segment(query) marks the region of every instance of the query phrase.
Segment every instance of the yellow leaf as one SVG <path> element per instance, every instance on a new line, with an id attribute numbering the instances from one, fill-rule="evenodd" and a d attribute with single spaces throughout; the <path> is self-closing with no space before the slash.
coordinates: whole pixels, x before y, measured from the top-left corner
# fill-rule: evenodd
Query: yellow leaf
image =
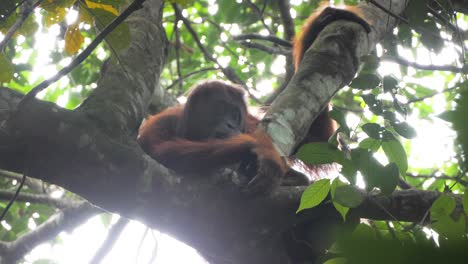
<path id="1" fill-rule="evenodd" d="M 81 33 L 79 29 L 78 24 L 71 24 L 67 29 L 65 36 L 65 51 L 71 55 L 77 53 L 80 47 L 83 42 L 84 38 Z"/>
<path id="2" fill-rule="evenodd" d="M 102 9 L 111 13 L 118 17 L 119 13 L 113 6 L 106 4 L 101 4 L 89 1 L 90 0 L 85 0 L 86 3 L 89 8 L 96 9 Z"/>
<path id="3" fill-rule="evenodd" d="M 4 54 L 0 54 L 0 83 L 7 82 L 11 81 L 13 79 L 14 75 L 14 67 L 10 60 L 8 60 Z"/>
<path id="4" fill-rule="evenodd" d="M 81 5 L 80 4 L 79 15 L 78 21 L 80 22 L 83 22 L 90 25 L 93 25 L 93 18 L 89 11 Z"/>
<path id="5" fill-rule="evenodd" d="M 51 25 L 59 23 L 63 21 L 64 20 L 67 13 L 65 8 L 58 7 L 53 10 L 49 11 L 46 12 L 45 19 L 45 23 L 46 27 L 50 27 Z"/>

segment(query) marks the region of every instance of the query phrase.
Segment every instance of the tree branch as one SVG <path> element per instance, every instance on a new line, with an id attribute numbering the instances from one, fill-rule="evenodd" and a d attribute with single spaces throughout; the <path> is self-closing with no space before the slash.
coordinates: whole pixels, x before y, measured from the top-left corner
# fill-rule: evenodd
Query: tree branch
<path id="1" fill-rule="evenodd" d="M 242 34 L 234 36 L 233 39 L 237 41 L 244 40 L 263 40 L 268 41 L 273 43 L 290 49 L 292 46 L 291 42 L 280 38 L 275 36 L 276 35 L 262 35 L 255 33 L 248 33 L 246 34 Z"/>
<path id="2" fill-rule="evenodd" d="M 8 264 L 11 263 L 15 263 L 19 260 L 34 247 L 48 240 L 55 238 L 58 234 L 64 230 L 72 229 L 81 224 L 90 217 L 95 215 L 101 211 L 95 207 L 86 202 L 73 207 L 64 209 L 64 210 L 51 216 L 48 220 L 40 225 L 34 230 L 28 232 L 12 242 L 0 242 L 0 260 L 4 263 Z"/>
<path id="3" fill-rule="evenodd" d="M 16 199 L 16 201 L 21 202 L 27 202 L 44 204 L 61 209 L 70 207 L 74 206 L 78 203 L 82 203 L 82 201 L 66 198 L 53 198 L 47 195 L 34 194 L 28 193 L 20 193 Z M 15 192 L 0 190 L 0 199 L 4 200 L 8 200 L 14 197 Z"/>
<path id="4" fill-rule="evenodd" d="M 90 262 L 92 264 L 99 264 L 112 248 L 117 240 L 121 233 L 128 224 L 130 221 L 124 217 L 120 217 L 116 223 L 112 225 L 105 240 L 102 244 L 101 246 L 95 254 Z"/>
<path id="5" fill-rule="evenodd" d="M 392 61 L 405 66 L 409 66 L 417 69 L 435 71 L 448 71 L 456 73 L 468 73 L 468 67 L 460 68 L 455 66 L 449 65 L 425 65 L 419 64 L 415 62 L 411 62 L 401 57 L 389 56 L 385 55 L 380 58 L 383 59 L 381 60 Z"/>

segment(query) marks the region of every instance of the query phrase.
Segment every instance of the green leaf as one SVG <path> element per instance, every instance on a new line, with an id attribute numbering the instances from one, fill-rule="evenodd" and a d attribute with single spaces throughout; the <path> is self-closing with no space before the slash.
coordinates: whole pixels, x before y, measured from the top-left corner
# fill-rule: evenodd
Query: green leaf
<path id="1" fill-rule="evenodd" d="M 456 111 L 449 110 L 447 111 L 440 113 L 442 114 L 437 115 L 437 117 L 447 122 L 453 123 L 455 121 L 456 117 Z"/>
<path id="2" fill-rule="evenodd" d="M 130 44 L 130 32 L 129 27 L 127 23 L 123 22 L 116 27 L 105 39 L 108 45 L 113 49 L 118 51 L 126 49 Z M 101 32 L 104 28 L 106 26 L 114 20 L 117 16 L 113 14 L 102 9 L 93 9 L 90 13 L 92 14 L 96 25 Z"/>
<path id="3" fill-rule="evenodd" d="M 328 143 L 310 143 L 303 146 L 298 151 L 296 156 L 301 160 L 307 164 L 326 164 L 330 163 L 337 162 L 341 164 L 346 160 L 344 153 L 339 150 L 334 146 Z"/>
<path id="4" fill-rule="evenodd" d="M 297 213 L 305 209 L 313 208 L 314 207 L 320 204 L 327 196 L 330 189 L 330 180 L 328 179 L 323 179 L 315 182 L 306 189 L 302 195 L 301 198 L 300 204 L 298 210 L 295 212 Z"/>
<path id="5" fill-rule="evenodd" d="M 468 216 L 468 193 L 466 190 L 463 197 L 463 207 L 466 215 L 467 214 Z"/>
<path id="6" fill-rule="evenodd" d="M 333 201 L 342 205 L 349 208 L 354 208 L 360 205 L 362 202 L 364 198 L 361 193 L 357 190 L 355 186 L 347 185 L 343 185 L 345 186 L 340 186 L 336 188 L 334 197 Z"/>
<path id="7" fill-rule="evenodd" d="M 399 82 L 398 81 L 394 76 L 388 75 L 383 77 L 383 87 L 385 92 L 392 92 L 396 89 Z"/>
<path id="8" fill-rule="evenodd" d="M 296 155 L 296 157 L 307 164 L 327 164 L 335 162 L 340 164 L 342 167 L 341 173 L 351 182 L 354 183 L 355 179 L 356 167 L 350 160 L 346 158 L 345 153 L 339 150 L 335 146 L 328 143 L 320 142 L 322 143 L 311 143 L 303 145 L 299 150 Z"/>
<path id="9" fill-rule="evenodd" d="M 361 96 L 365 102 L 368 106 L 370 111 L 375 114 L 378 115 L 382 115 L 383 113 L 383 107 L 382 102 L 375 97 L 375 95 L 371 94 L 366 94 L 368 95 L 363 95 Z"/>
<path id="10" fill-rule="evenodd" d="M 345 264 L 347 263 L 347 259 L 343 257 L 336 257 L 338 258 L 333 258 L 328 260 L 325 262 L 323 263 L 326 264 Z"/>
<path id="11" fill-rule="evenodd" d="M 359 143 L 359 147 L 364 149 L 368 149 L 372 152 L 377 152 L 381 145 L 381 141 L 373 138 L 366 138 Z"/>
<path id="12" fill-rule="evenodd" d="M 389 140 L 387 141 L 383 141 L 382 144 L 382 148 L 384 152 L 389 160 L 391 162 L 395 163 L 398 167 L 401 174 L 401 175 L 405 175 L 408 168 L 408 162 L 406 153 L 401 143 L 397 140 Z"/>
<path id="13" fill-rule="evenodd" d="M 382 117 L 383 115 L 384 119 L 391 121 L 389 122 L 395 123 L 396 121 L 396 116 L 394 112 L 388 111 L 384 111 Z"/>
<path id="14" fill-rule="evenodd" d="M 382 169 L 381 173 L 381 177 L 379 180 L 379 184 L 378 186 L 385 195 L 391 195 L 396 188 L 398 183 L 400 174 L 399 175 L 398 167 L 394 164 L 396 163 L 390 163 Z"/>
<path id="15" fill-rule="evenodd" d="M 381 133 L 384 129 L 379 125 L 374 123 L 367 123 L 363 125 L 362 126 L 362 130 L 370 137 L 376 139 L 381 139 Z"/>
<path id="16" fill-rule="evenodd" d="M 107 214 L 105 213 L 100 215 L 101 221 L 101 222 L 105 228 L 109 227 L 112 221 L 112 214 Z"/>
<path id="17" fill-rule="evenodd" d="M 364 73 L 359 75 L 354 79 L 353 80 L 349 86 L 356 89 L 365 90 L 372 89 L 380 85 L 380 78 L 378 75 L 374 74 L 366 73 Z"/>
<path id="18" fill-rule="evenodd" d="M 460 97 L 455 101 L 457 102 L 456 107 L 452 116 L 453 120 L 453 127 L 457 134 L 457 140 L 461 147 L 462 154 L 466 157 L 468 156 L 468 122 L 466 122 L 467 115 L 468 111 L 468 89 L 466 89 L 466 83 L 464 89 L 462 89 L 460 93 Z M 468 168 L 468 158 L 463 159 L 465 169 Z"/>
<path id="19" fill-rule="evenodd" d="M 407 47 L 411 47 L 412 46 L 412 42 L 413 34 L 412 34 L 410 26 L 404 23 L 401 23 L 398 28 L 398 39 L 403 45 Z"/>
<path id="20" fill-rule="evenodd" d="M 346 220 L 346 216 L 349 210 L 349 208 L 342 205 L 334 201 L 335 193 L 337 187 L 347 185 L 338 179 L 340 178 L 335 178 L 332 183 L 330 192 L 332 197 L 333 205 L 338 212 L 339 212 L 342 217 L 345 222 Z"/>
<path id="21" fill-rule="evenodd" d="M 442 194 L 434 201 L 430 209 L 431 216 L 431 220 L 432 218 L 436 219 L 440 217 L 447 216 L 448 216 L 452 213 L 456 206 L 456 203 L 454 199 L 450 196 L 446 194 Z"/>
<path id="22" fill-rule="evenodd" d="M 411 139 L 417 136 L 415 129 L 410 126 L 407 122 L 401 122 L 399 123 L 392 123 L 392 125 L 396 132 L 400 135 L 408 139 Z"/>
<path id="23" fill-rule="evenodd" d="M 437 52 L 437 53 L 441 51 L 444 46 L 444 42 L 440 35 L 440 31 L 437 25 L 433 19 L 429 20 L 424 21 L 423 28 L 427 29 L 423 31 L 422 30 L 418 32 L 421 34 L 421 41 L 424 46 L 433 51 Z"/>
<path id="24" fill-rule="evenodd" d="M 14 76 L 14 67 L 10 60 L 9 61 L 3 53 L 1 53 L 0 56 L 0 83 L 4 82 L 8 82 L 12 80 Z"/>
<path id="25" fill-rule="evenodd" d="M 462 238 L 465 232 L 465 218 L 463 215 L 458 218 L 458 220 L 454 220 L 451 216 L 447 215 L 443 215 L 445 216 L 440 216 L 435 219 L 430 219 L 432 220 L 431 227 L 440 235 L 446 237 L 450 239 L 457 239 Z"/>

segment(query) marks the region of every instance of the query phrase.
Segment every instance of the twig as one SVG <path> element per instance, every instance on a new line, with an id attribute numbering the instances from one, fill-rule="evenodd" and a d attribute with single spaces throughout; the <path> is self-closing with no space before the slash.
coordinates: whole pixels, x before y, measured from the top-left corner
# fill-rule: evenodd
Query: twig
<path id="1" fill-rule="evenodd" d="M 288 0 L 279 0 L 278 3 L 280 15 L 283 24 L 284 32 L 284 38 L 287 40 L 292 40 L 295 34 L 294 22 L 290 12 L 291 8 L 290 3 Z"/>
<path id="2" fill-rule="evenodd" d="M 425 99 L 433 97 L 439 94 L 446 93 L 444 92 L 449 92 L 456 89 L 460 87 L 460 84 L 456 84 L 455 86 L 439 91 L 436 92 L 432 94 L 416 98 L 407 101 L 406 105 L 417 102 L 425 100 Z"/>
<path id="3" fill-rule="evenodd" d="M 28 94 L 25 95 L 18 105 L 18 109 L 23 105 L 33 98 L 41 91 L 48 87 L 51 84 L 57 81 L 72 70 L 78 65 L 85 60 L 98 45 L 103 41 L 105 37 L 109 34 L 119 25 L 131 14 L 135 11 L 141 8 L 142 3 L 146 0 L 134 0 L 124 11 L 102 30 L 96 38 L 79 54 L 76 57 L 69 65 L 63 68 L 56 74 L 52 77 L 42 82 L 31 90 Z"/>
<path id="4" fill-rule="evenodd" d="M 245 41 L 240 41 L 239 43 L 244 46 L 248 48 L 253 48 L 266 52 L 270 54 L 277 54 L 286 56 L 290 56 L 291 54 L 291 50 L 287 50 L 277 47 L 270 47 L 257 43 Z"/>
<path id="5" fill-rule="evenodd" d="M 277 44 L 285 47 L 290 48 L 292 47 L 292 43 L 289 41 L 280 38 L 273 35 L 263 35 L 255 33 L 248 33 L 244 34 L 241 34 L 233 37 L 233 39 L 237 41 L 242 40 L 253 40 L 251 39 L 269 41 L 275 44 Z"/>
<path id="6" fill-rule="evenodd" d="M 466 73 L 468 72 L 468 68 L 464 67 L 465 68 L 460 68 L 455 66 L 449 65 L 422 65 L 415 62 L 411 62 L 407 60 L 400 57 L 398 57 L 385 55 L 380 58 L 383 60 L 392 61 L 402 65 L 408 66 L 419 69 L 423 70 L 440 71 L 448 71 L 458 73 Z"/>
<path id="7" fill-rule="evenodd" d="M 189 73 L 183 76 L 182 75 L 182 79 L 186 79 L 191 76 L 196 74 L 208 71 L 216 70 L 220 70 L 218 68 L 210 67 L 209 68 L 205 68 L 195 71 Z M 180 82 L 180 79 L 178 79 L 166 87 L 166 90 L 168 90 L 170 89 L 178 83 Z"/>
<path id="8" fill-rule="evenodd" d="M 180 47 L 181 45 L 179 28 L 178 27 L 178 23 L 180 20 L 180 14 L 177 14 L 176 12 L 176 18 L 174 23 L 175 39 L 176 37 L 175 44 L 175 45 L 176 65 L 178 78 L 179 88 L 181 92 L 183 89 L 183 78 L 181 70 L 180 59 Z"/>
<path id="9" fill-rule="evenodd" d="M 414 178 L 431 179 L 435 179 L 450 180 L 458 182 L 464 186 L 468 186 L 468 181 L 461 179 L 458 177 L 454 177 L 446 175 L 441 175 L 437 176 L 435 175 L 418 175 L 407 173 L 407 176 Z"/>
<path id="10" fill-rule="evenodd" d="M 267 30 L 270 33 L 268 34 L 273 34 L 273 32 L 270 28 L 266 23 L 263 17 L 263 14 L 264 8 L 263 11 L 258 8 L 252 1 L 248 0 L 244 0 L 247 4 L 248 5 L 256 12 L 259 17 L 259 19 L 263 25 Z M 267 2 L 266 0 L 265 2 Z"/>
<path id="11" fill-rule="evenodd" d="M 98 250 L 93 257 L 90 262 L 92 264 L 96 264 L 101 263 L 102 259 L 107 255 L 114 245 L 121 233 L 130 221 L 126 218 L 122 217 L 120 217 L 116 223 L 111 227 L 106 238 L 99 249 Z"/>
<path id="12" fill-rule="evenodd" d="M 0 216 L 0 222 L 1 222 L 8 211 L 18 196 L 23 186 L 26 179 L 26 172 L 24 172 L 23 175 L 22 179 L 13 197 L 12 197 Z"/>

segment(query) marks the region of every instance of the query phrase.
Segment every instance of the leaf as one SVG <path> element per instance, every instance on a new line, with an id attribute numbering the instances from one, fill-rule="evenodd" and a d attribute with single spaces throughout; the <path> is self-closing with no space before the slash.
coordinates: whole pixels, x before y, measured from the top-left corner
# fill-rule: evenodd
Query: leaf
<path id="1" fill-rule="evenodd" d="M 117 26 L 105 39 L 108 45 L 113 49 L 117 51 L 123 50 L 127 48 L 130 44 L 130 32 L 128 24 L 123 22 Z M 97 27 L 100 30 L 104 30 L 105 26 L 112 22 L 117 16 L 113 14 L 102 9 L 94 9 L 92 13 Z"/>
<path id="2" fill-rule="evenodd" d="M 398 123 L 392 123 L 392 125 L 396 132 L 400 135 L 408 139 L 410 139 L 415 138 L 417 134 L 414 128 L 413 128 L 406 122 L 402 122 Z"/>
<path id="3" fill-rule="evenodd" d="M 333 201 L 338 203 L 346 207 L 350 208 L 354 208 L 360 205 L 364 199 L 364 198 L 361 193 L 357 190 L 355 186 L 347 185 L 343 185 L 345 186 L 340 186 L 336 188 L 335 192 L 335 196 L 333 200 Z"/>
<path id="4" fill-rule="evenodd" d="M 13 79 L 14 75 L 14 66 L 11 61 L 6 58 L 5 54 L 1 53 L 0 54 L 0 83 L 5 82 L 3 83 L 9 82 Z"/>
<path id="5" fill-rule="evenodd" d="M 310 143 L 305 145 L 300 148 L 296 155 L 299 159 L 307 164 L 324 164 L 331 163 L 335 162 L 342 163 L 346 160 L 344 153 L 336 148 L 336 147 L 328 143 Z"/>
<path id="6" fill-rule="evenodd" d="M 381 139 L 381 133 L 384 129 L 379 125 L 374 123 L 367 123 L 363 125 L 362 126 L 362 130 L 370 137 L 376 139 Z"/>
<path id="7" fill-rule="evenodd" d="M 44 17 L 45 21 L 45 23 L 44 21 L 46 27 L 49 27 L 53 25 L 61 22 L 65 19 L 67 12 L 65 8 L 55 7 L 57 8 L 47 10 L 47 11 Z"/>
<path id="8" fill-rule="evenodd" d="M 406 153 L 403 147 L 399 141 L 397 140 L 390 140 L 386 141 L 382 141 L 382 148 L 384 152 L 389 160 L 391 162 L 395 163 L 398 167 L 401 174 L 401 175 L 405 175 L 408 168 L 408 162 Z"/>
<path id="9" fill-rule="evenodd" d="M 388 75 L 383 77 L 383 87 L 385 92 L 392 92 L 396 89 L 399 82 L 398 81 L 394 76 Z"/>
<path id="10" fill-rule="evenodd" d="M 396 163 L 390 163 L 382 169 L 381 174 L 381 179 L 380 177 L 378 186 L 385 195 L 391 195 L 396 188 L 398 183 L 400 174 L 399 175 L 398 167 L 394 164 Z"/>
<path id="11" fill-rule="evenodd" d="M 463 160 L 464 169 L 468 168 L 468 126 L 468 122 L 466 122 L 466 119 L 468 111 L 468 89 L 466 89 L 467 84 L 464 84 L 465 88 L 461 90 L 459 97 L 456 101 L 457 103 L 454 111 L 452 116 L 453 120 L 452 121 L 454 130 L 457 132 L 457 140 L 461 147 L 462 154 L 466 157 Z"/>
<path id="12" fill-rule="evenodd" d="M 323 263 L 326 264 L 344 264 L 348 263 L 346 258 L 342 257 L 338 257 L 330 259 Z"/>
<path id="13" fill-rule="evenodd" d="M 373 138 L 366 138 L 359 143 L 359 147 L 364 149 L 368 149 L 372 152 L 377 152 L 381 145 L 381 141 Z"/>
<path id="14" fill-rule="evenodd" d="M 453 123 L 455 121 L 456 117 L 456 112 L 451 110 L 447 110 L 449 111 L 442 112 L 441 114 L 437 115 L 437 117 L 447 122 L 449 122 Z"/>
<path id="15" fill-rule="evenodd" d="M 353 80 L 349 86 L 353 88 L 363 90 L 367 90 L 372 89 L 380 85 L 380 77 L 375 74 L 365 73 L 361 74 L 360 74 L 354 79 Z"/>
<path id="16" fill-rule="evenodd" d="M 446 237 L 450 239 L 457 239 L 462 238 L 465 232 L 465 218 L 462 214 L 458 219 L 459 220 L 454 220 L 451 216 L 447 215 L 443 215 L 445 216 L 439 216 L 435 219 L 430 219 L 432 220 L 431 227 L 440 235 Z"/>
<path id="17" fill-rule="evenodd" d="M 433 19 L 429 20 L 424 21 L 423 28 L 427 29 L 423 31 L 418 31 L 421 35 L 421 43 L 426 47 L 429 49 L 438 53 L 441 51 L 444 46 L 444 42 L 440 35 L 440 31 L 437 25 Z"/>
<path id="18" fill-rule="evenodd" d="M 349 208 L 342 205 L 334 201 L 335 193 L 337 187 L 347 185 L 338 179 L 340 178 L 335 178 L 332 183 L 330 192 L 332 197 L 333 205 L 338 212 L 339 212 L 343 219 L 343 221 L 346 221 L 346 216 L 349 210 Z"/>
<path id="19" fill-rule="evenodd" d="M 446 194 L 442 194 L 434 201 L 430 209 L 431 217 L 436 219 L 440 217 L 447 216 L 448 216 L 452 213 L 456 206 L 456 203 L 454 199 L 450 196 Z"/>
<path id="20" fill-rule="evenodd" d="M 463 207 L 466 215 L 468 215 L 468 193 L 466 190 L 463 197 Z"/>
<path id="21" fill-rule="evenodd" d="M 119 14 L 118 10 L 112 6 L 107 4 L 98 3 L 87 0 L 85 0 L 86 5 L 90 8 L 95 9 L 97 8 L 100 9 L 104 10 L 113 14 L 116 16 L 120 15 Z"/>
<path id="22" fill-rule="evenodd" d="M 300 204 L 298 210 L 295 212 L 297 213 L 305 209 L 313 208 L 314 207 L 320 204 L 327 196 L 330 189 L 330 180 L 328 179 L 323 179 L 315 182 L 306 189 L 302 195 L 301 198 Z"/>
<path id="23" fill-rule="evenodd" d="M 342 167 L 341 172 L 350 182 L 354 183 L 355 179 L 356 168 L 350 160 L 346 158 L 345 153 L 337 149 L 336 146 L 326 143 L 320 142 L 322 143 L 311 143 L 303 145 L 299 150 L 296 155 L 299 159 L 307 164 L 326 164 L 335 162 L 340 164 Z"/>
<path id="24" fill-rule="evenodd" d="M 73 24 L 68 26 L 65 36 L 65 50 L 68 54 L 72 55 L 78 52 L 82 43 L 83 43 L 84 39 L 79 28 L 79 24 Z"/>
<path id="25" fill-rule="evenodd" d="M 363 95 L 361 96 L 372 112 L 377 115 L 381 115 L 383 112 L 383 106 L 381 101 L 376 99 L 375 95 L 371 94 L 366 94 L 368 95 Z"/>

